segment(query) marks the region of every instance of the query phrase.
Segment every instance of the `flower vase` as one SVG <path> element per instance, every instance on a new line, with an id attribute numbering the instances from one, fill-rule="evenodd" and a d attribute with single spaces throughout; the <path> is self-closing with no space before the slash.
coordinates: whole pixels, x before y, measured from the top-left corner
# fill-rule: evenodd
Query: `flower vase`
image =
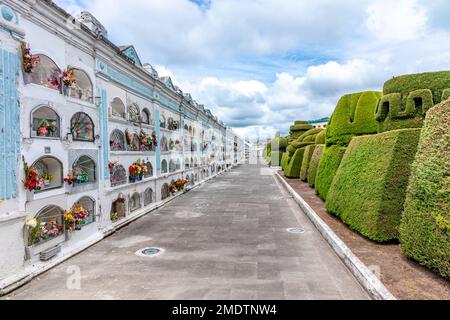
<path id="1" fill-rule="evenodd" d="M 50 185 L 50 181 L 48 180 L 44 180 L 44 184 L 45 186 L 49 186 Z"/>
<path id="2" fill-rule="evenodd" d="M 31 77 L 31 73 L 29 73 L 25 72 L 23 75 L 24 80 L 24 84 L 26 85 L 31 83 L 32 81 Z"/>
<path id="3" fill-rule="evenodd" d="M 132 183 L 136 183 L 136 179 L 137 177 L 136 176 L 132 176 L 131 179 Z"/>
<path id="4" fill-rule="evenodd" d="M 143 175 L 139 175 L 139 181 L 142 181 L 143 179 Z"/>
<path id="5" fill-rule="evenodd" d="M 65 235 L 65 240 L 68 241 L 72 239 L 72 235 L 73 231 L 69 229 L 70 230 L 66 230 Z"/>
<path id="6" fill-rule="evenodd" d="M 78 222 L 76 222 L 75 226 L 75 230 L 79 230 L 78 231 L 82 229 L 82 224 Z"/>
<path id="7" fill-rule="evenodd" d="M 26 201 L 29 202 L 34 200 L 34 191 L 31 191 L 27 190 L 26 193 Z"/>

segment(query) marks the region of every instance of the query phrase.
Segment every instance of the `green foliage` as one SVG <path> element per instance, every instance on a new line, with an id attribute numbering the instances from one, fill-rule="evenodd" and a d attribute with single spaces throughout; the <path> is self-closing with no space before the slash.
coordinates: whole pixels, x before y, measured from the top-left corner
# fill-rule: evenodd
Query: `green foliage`
<path id="1" fill-rule="evenodd" d="M 319 163 L 322 156 L 325 146 L 326 145 L 322 144 L 320 145 L 316 145 L 309 165 L 308 176 L 308 182 L 310 187 L 313 188 L 315 187 L 316 176 Z"/>
<path id="2" fill-rule="evenodd" d="M 280 163 L 281 168 L 282 166 L 283 171 L 284 171 L 289 161 L 289 155 L 286 151 L 285 153 L 283 153 Z"/>
<path id="3" fill-rule="evenodd" d="M 316 128 L 312 128 L 314 129 L 311 129 L 302 134 L 298 139 L 300 141 L 305 141 L 303 140 L 311 136 L 316 135 L 322 131 L 324 130 L 322 129 Z"/>
<path id="4" fill-rule="evenodd" d="M 305 149 L 303 158 L 300 171 L 300 179 L 303 181 L 307 181 L 308 176 L 308 172 L 310 163 L 315 147 L 315 145 L 308 145 L 310 146 L 306 146 Z"/>
<path id="5" fill-rule="evenodd" d="M 427 111 L 436 104 L 439 103 L 447 97 L 450 86 L 450 71 L 444 71 L 442 72 L 432 72 L 399 76 L 387 81 L 384 86 L 384 95 L 378 104 L 376 117 L 379 123 L 379 127 L 378 131 L 381 132 L 405 128 L 421 128 Z"/>
<path id="6" fill-rule="evenodd" d="M 328 192 L 337 171 L 341 162 L 343 156 L 345 152 L 346 148 L 337 145 L 333 145 L 325 148 L 318 167 L 316 176 L 315 185 L 316 191 L 321 198 L 325 200 L 327 197 Z"/>
<path id="7" fill-rule="evenodd" d="M 326 130 L 322 130 L 321 132 L 317 134 L 315 142 L 315 144 L 325 144 L 326 140 Z"/>
<path id="8" fill-rule="evenodd" d="M 326 143 L 328 146 L 335 145 L 347 146 L 350 142 L 353 136 L 376 133 L 379 125 L 375 119 L 375 112 L 378 100 L 381 96 L 381 92 L 374 92 L 370 91 L 366 92 L 356 93 L 343 96 L 338 103 L 327 127 L 326 134 Z"/>
<path id="9" fill-rule="evenodd" d="M 415 160 L 412 166 L 411 172 L 400 229 L 401 248 L 404 254 L 416 260 L 423 265 L 437 271 L 443 276 L 450 280 L 450 165 L 450 101 L 447 100 L 429 110 L 426 117 L 422 131 Z"/>
<path id="10" fill-rule="evenodd" d="M 297 140 L 297 141 L 292 142 L 290 146 L 292 146 L 295 150 L 294 149 L 294 153 L 296 149 L 301 148 L 307 146 L 311 144 L 313 144 L 315 143 L 310 141 L 308 142 L 301 142 Z"/>
<path id="11" fill-rule="evenodd" d="M 308 125 L 308 121 L 300 121 L 298 120 L 294 122 L 294 125 Z"/>
<path id="12" fill-rule="evenodd" d="M 338 216 L 353 229 L 370 239 L 381 242 L 398 239 L 399 235 L 398 231 L 412 163 L 415 155 L 421 129 L 402 129 L 379 134 L 353 138 L 343 158 L 326 198 L 326 206 L 327 210 Z"/>
<path id="13" fill-rule="evenodd" d="M 305 147 L 296 150 L 295 153 L 290 160 L 286 167 L 286 169 L 284 172 L 286 177 L 291 178 L 299 178 L 300 173 L 300 169 L 302 162 L 305 149 Z"/>

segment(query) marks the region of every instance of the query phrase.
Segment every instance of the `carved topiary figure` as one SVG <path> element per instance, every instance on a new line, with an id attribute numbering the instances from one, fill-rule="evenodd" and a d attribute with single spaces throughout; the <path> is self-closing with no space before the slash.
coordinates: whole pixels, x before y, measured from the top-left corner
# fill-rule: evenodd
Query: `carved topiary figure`
<path id="1" fill-rule="evenodd" d="M 376 118 L 379 123 L 378 133 L 397 129 L 408 128 L 421 128 L 427 111 L 427 110 L 444 100 L 450 96 L 450 71 L 444 71 L 442 72 L 432 72 L 417 74 L 399 76 L 387 81 L 384 86 L 384 94 L 377 105 Z"/>
<path id="2" fill-rule="evenodd" d="M 381 96 L 380 92 L 367 91 L 369 92 L 363 92 L 345 95 L 340 99 L 327 127 L 325 142 L 327 146 L 323 153 L 318 169 L 315 184 L 316 191 L 321 198 L 325 200 L 332 182 L 346 148 L 353 137 L 366 134 L 377 133 L 377 123 L 375 119 L 375 112 L 378 100 Z"/>
<path id="3" fill-rule="evenodd" d="M 443 276 L 450 279 L 450 145 L 450 101 L 446 101 L 430 109 L 427 114 L 419 142 L 417 154 L 413 165 L 405 202 L 405 208 L 402 218 L 400 229 L 401 248 L 404 254 L 418 261 L 423 265 L 438 271 Z"/>
<path id="4" fill-rule="evenodd" d="M 314 188 L 315 186 L 316 177 L 317 173 L 318 166 L 322 156 L 325 146 L 324 144 L 320 144 L 315 146 L 311 160 L 309 165 L 308 174 L 308 182 L 310 187 Z"/>

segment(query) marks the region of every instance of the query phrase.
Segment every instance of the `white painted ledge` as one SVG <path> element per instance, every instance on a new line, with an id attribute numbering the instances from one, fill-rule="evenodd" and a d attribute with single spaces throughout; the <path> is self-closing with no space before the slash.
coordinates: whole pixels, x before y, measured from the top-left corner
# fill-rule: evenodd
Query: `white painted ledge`
<path id="1" fill-rule="evenodd" d="M 322 235 L 339 257 L 349 269 L 358 281 L 373 299 L 378 300 L 397 300 L 374 274 L 350 249 L 318 215 L 308 204 L 288 183 L 274 168 L 273 171 L 275 175 L 285 187 L 299 206 L 312 222 Z"/>

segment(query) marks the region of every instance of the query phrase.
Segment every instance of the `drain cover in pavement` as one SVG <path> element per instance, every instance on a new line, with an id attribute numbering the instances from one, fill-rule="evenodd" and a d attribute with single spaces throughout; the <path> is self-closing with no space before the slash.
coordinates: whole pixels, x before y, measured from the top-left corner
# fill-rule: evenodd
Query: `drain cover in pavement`
<path id="1" fill-rule="evenodd" d="M 158 255 L 162 253 L 163 251 L 163 249 L 152 247 L 147 248 L 141 249 L 136 252 L 136 255 L 144 257 L 153 257 Z"/>
<path id="2" fill-rule="evenodd" d="M 302 234 L 306 232 L 305 231 L 303 228 L 297 227 L 295 228 L 290 228 L 286 230 L 290 233 L 298 234 Z"/>

